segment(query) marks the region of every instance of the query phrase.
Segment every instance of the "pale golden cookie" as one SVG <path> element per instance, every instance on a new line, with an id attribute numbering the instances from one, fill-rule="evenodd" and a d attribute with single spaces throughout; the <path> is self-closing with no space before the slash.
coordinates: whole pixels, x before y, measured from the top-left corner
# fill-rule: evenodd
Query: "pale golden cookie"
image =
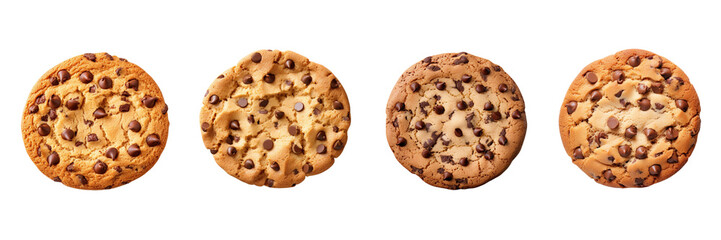
<path id="1" fill-rule="evenodd" d="M 670 61 L 651 52 L 635 49 L 622 51 L 592 63 L 585 67 L 572 83 L 566 95 L 559 116 L 559 127 L 565 150 L 575 164 L 596 182 L 613 187 L 645 187 L 669 178 L 684 166 L 693 151 L 700 127 L 700 106 L 696 91 L 683 71 Z"/>
<path id="2" fill-rule="evenodd" d="M 200 128 L 205 146 L 210 150 L 219 166 L 229 174 L 247 183 L 272 187 L 291 187 L 301 182 L 308 176 L 321 173 L 329 168 L 344 149 L 347 139 L 347 132 L 350 125 L 350 107 L 344 88 L 332 73 L 320 64 L 314 63 L 297 53 L 266 50 L 261 50 L 246 56 L 235 66 L 221 74 L 211 85 L 206 93 L 200 113 Z"/>
<path id="3" fill-rule="evenodd" d="M 168 134 L 167 106 L 160 90 L 154 81 L 144 70 L 122 58 L 103 53 L 94 54 L 88 53 L 67 60 L 54 67 L 44 74 L 32 89 L 23 113 L 22 126 L 23 139 L 28 154 L 40 171 L 50 178 L 71 187 L 83 189 L 107 189 L 125 184 L 143 175 L 156 163 L 164 148 Z"/>
<path id="4" fill-rule="evenodd" d="M 465 53 L 448 53 L 428 57 L 412 66 L 400 77 L 391 94 L 386 109 L 387 116 L 386 123 L 387 140 L 398 161 L 409 171 L 415 174 L 427 183 L 434 186 L 452 189 L 477 187 L 493 179 L 506 170 L 521 148 L 526 132 L 526 122 L 525 105 L 520 91 L 513 80 L 500 67 L 485 59 Z"/>

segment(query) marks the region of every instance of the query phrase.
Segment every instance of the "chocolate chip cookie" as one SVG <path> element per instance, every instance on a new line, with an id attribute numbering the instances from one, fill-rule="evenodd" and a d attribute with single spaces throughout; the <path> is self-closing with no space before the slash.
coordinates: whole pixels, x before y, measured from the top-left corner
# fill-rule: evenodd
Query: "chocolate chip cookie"
<path id="1" fill-rule="evenodd" d="M 485 59 L 462 52 L 442 54 L 428 57 L 412 66 L 400 77 L 391 94 L 387 106 L 386 130 L 388 143 L 398 161 L 409 171 L 415 174 L 428 184 L 449 189 L 470 188 L 479 186 L 493 179 L 506 170 L 521 148 L 526 132 L 526 122 L 525 105 L 520 91 L 513 80 L 500 67 Z"/>
<path id="2" fill-rule="evenodd" d="M 613 187 L 645 187 L 664 180 L 670 177 L 683 167 L 693 151 L 700 127 L 700 109 L 699 100 L 695 90 L 688 78 L 681 69 L 667 59 L 645 50 L 632 49 L 622 51 L 592 63 L 585 67 L 574 80 L 566 94 L 559 116 L 559 127 L 565 150 L 575 164 L 596 182 Z"/>
<path id="3" fill-rule="evenodd" d="M 210 86 L 203 100 L 203 106 L 200 112 L 200 128 L 205 146 L 213 155 L 218 165 L 231 175 L 246 183 L 277 188 L 291 187 L 303 181 L 305 177 L 321 173 L 331 167 L 346 145 L 347 133 L 350 123 L 350 106 L 345 92 L 339 80 L 325 67 L 291 51 L 261 50 L 248 55 L 237 64 L 220 75 Z"/>
<path id="4" fill-rule="evenodd" d="M 145 174 L 157 161 L 165 146 L 168 132 L 167 106 L 160 90 L 154 81 L 144 70 L 122 58 L 105 53 L 87 53 L 67 60 L 47 71 L 33 87 L 24 110 L 22 120 L 22 133 L 27 153 L 40 171 L 53 180 L 74 188 L 87 189 L 107 189 L 123 185 Z"/>

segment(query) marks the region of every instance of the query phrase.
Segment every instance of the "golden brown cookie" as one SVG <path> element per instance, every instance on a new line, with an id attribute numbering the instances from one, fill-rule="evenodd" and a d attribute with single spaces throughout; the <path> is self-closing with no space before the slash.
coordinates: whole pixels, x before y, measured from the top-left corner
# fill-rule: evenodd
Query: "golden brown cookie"
<path id="1" fill-rule="evenodd" d="M 167 106 L 160 90 L 152 78 L 142 69 L 124 59 L 105 53 L 87 53 L 67 60 L 47 71 L 33 87 L 23 112 L 22 127 L 23 138 L 27 152 L 40 171 L 53 180 L 74 188 L 87 189 L 107 189 L 123 185 L 143 175 L 155 164 L 162 152 L 166 143 L 168 132 Z"/>
<path id="2" fill-rule="evenodd" d="M 322 65 L 311 62 L 306 58 L 292 51 L 262 50 L 248 55 L 237 64 L 220 75 L 210 86 L 203 100 L 203 106 L 200 112 L 200 128 L 205 146 L 210 150 L 219 166 L 229 174 L 247 183 L 272 187 L 291 187 L 301 182 L 308 176 L 321 173 L 329 168 L 344 149 L 350 124 L 350 107 L 344 88 L 334 75 Z"/>
<path id="3" fill-rule="evenodd" d="M 500 67 L 485 59 L 465 53 L 447 53 L 428 57 L 410 67 L 399 79 L 392 92 L 387 105 L 386 133 L 388 142 L 398 161 L 409 171 L 415 174 L 427 183 L 434 186 L 452 189 L 477 187 L 500 175 L 505 170 L 520 151 L 526 132 L 525 105 L 520 91 L 513 80 Z"/>
<path id="4" fill-rule="evenodd" d="M 559 118 L 559 127 L 565 150 L 575 164 L 598 183 L 613 187 L 646 187 L 668 178 L 682 168 L 693 151 L 700 126 L 700 109 L 699 100 L 695 90 L 688 78 L 681 69 L 667 59 L 645 50 L 631 49 L 622 51 L 592 63 L 585 67 L 572 83 L 565 97 Z"/>

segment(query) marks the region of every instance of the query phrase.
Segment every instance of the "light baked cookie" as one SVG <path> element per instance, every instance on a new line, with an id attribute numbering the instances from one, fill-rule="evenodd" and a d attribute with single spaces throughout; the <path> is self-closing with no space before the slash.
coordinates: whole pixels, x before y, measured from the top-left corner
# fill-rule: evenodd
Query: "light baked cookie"
<path id="1" fill-rule="evenodd" d="M 320 64 L 311 62 L 306 58 L 292 51 L 262 50 L 248 55 L 237 64 L 220 75 L 210 86 L 203 100 L 203 106 L 200 112 L 200 127 L 205 147 L 209 149 L 219 166 L 229 174 L 247 183 L 272 187 L 291 187 L 301 182 L 308 176 L 321 173 L 331 167 L 346 145 L 348 129 L 350 125 L 350 107 L 345 91 L 341 84 L 331 72 Z"/>
<path id="2" fill-rule="evenodd" d="M 682 70 L 670 61 L 651 52 L 635 49 L 622 51 L 592 63 L 585 67 L 572 83 L 563 102 L 559 118 L 559 127 L 565 150 L 575 164 L 598 183 L 613 187 L 646 187 L 668 178 L 682 168 L 693 151 L 700 126 L 700 109 L 699 100 L 694 88 Z"/>
<path id="3" fill-rule="evenodd" d="M 53 180 L 74 188 L 87 189 L 108 189 L 125 184 L 143 175 L 156 163 L 164 148 L 168 134 L 167 106 L 160 90 L 152 78 L 142 69 L 124 59 L 105 53 L 94 54 L 90 53 L 68 59 L 46 72 L 33 87 L 25 107 L 22 118 L 22 134 L 27 152 L 40 171 Z"/>
<path id="4" fill-rule="evenodd" d="M 400 77 L 391 94 L 386 109 L 386 130 L 388 143 L 398 161 L 409 171 L 415 174 L 427 183 L 434 186 L 452 189 L 477 187 L 493 179 L 506 170 L 521 148 L 526 132 L 525 105 L 520 91 L 513 80 L 500 67 L 485 59 L 465 53 L 448 53 L 428 57 L 412 66 Z"/>

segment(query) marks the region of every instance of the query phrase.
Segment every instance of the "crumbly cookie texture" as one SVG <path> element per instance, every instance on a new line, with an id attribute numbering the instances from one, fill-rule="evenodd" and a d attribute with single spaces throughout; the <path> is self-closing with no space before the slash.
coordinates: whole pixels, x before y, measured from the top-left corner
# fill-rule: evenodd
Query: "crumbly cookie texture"
<path id="1" fill-rule="evenodd" d="M 123 185 L 143 175 L 156 163 L 166 144 L 169 124 L 167 114 L 168 108 L 160 90 L 154 81 L 144 70 L 122 58 L 105 53 L 87 53 L 67 60 L 52 68 L 42 76 L 32 89 L 22 116 L 22 133 L 27 153 L 40 171 L 53 180 L 74 188 L 85 189 L 107 189 Z"/>
<path id="2" fill-rule="evenodd" d="M 485 59 L 465 53 L 447 53 L 428 57 L 412 66 L 400 77 L 391 94 L 386 109 L 386 130 L 388 143 L 398 161 L 409 171 L 415 174 L 428 184 L 439 187 L 453 189 L 477 187 L 500 175 L 505 170 L 520 151 L 526 132 L 526 122 L 525 105 L 520 91 L 513 80 L 500 67 Z"/>
<path id="3" fill-rule="evenodd" d="M 668 178 L 682 168 L 693 151 L 700 126 L 700 108 L 698 96 L 688 78 L 681 69 L 665 58 L 644 50 L 632 49 L 622 51 L 592 63 L 585 67 L 574 80 L 566 95 L 559 116 L 559 127 L 565 150 L 575 164 L 598 183 L 613 187 L 646 187 Z"/>
<path id="4" fill-rule="evenodd" d="M 222 73 L 211 85 L 206 93 L 200 113 L 200 128 L 205 146 L 210 150 L 219 166 L 229 174 L 249 184 L 279 188 L 294 186 L 304 180 L 306 176 L 318 174 L 330 168 L 334 161 L 342 152 L 347 142 L 347 132 L 350 125 L 350 107 L 344 88 L 334 75 L 324 67 L 292 51 L 262 50 L 246 56 L 235 66 Z"/>

